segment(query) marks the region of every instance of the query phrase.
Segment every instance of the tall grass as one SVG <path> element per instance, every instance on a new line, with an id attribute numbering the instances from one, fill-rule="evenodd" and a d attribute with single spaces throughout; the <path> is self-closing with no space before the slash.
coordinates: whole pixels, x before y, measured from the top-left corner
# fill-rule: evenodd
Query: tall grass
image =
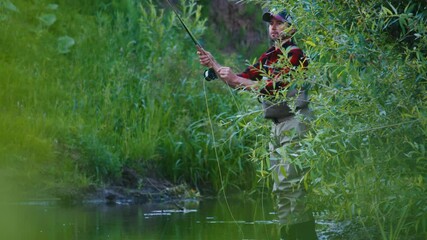
<path id="1" fill-rule="evenodd" d="M 29 2 L 17 0 L 0 3 L 0 10 L 2 14 L 0 34 L 2 56 L 0 57 L 1 87 L 0 97 L 2 104 L 1 132 L 2 152 L 0 162 L 15 170 L 6 171 L 5 175 L 17 172 L 37 189 L 62 189 L 66 187 L 84 187 L 92 184 L 113 183 L 120 180 L 121 170 L 124 166 L 133 167 L 142 173 L 149 174 L 154 164 L 157 174 L 175 181 L 191 181 L 197 186 L 208 186 L 218 190 L 225 187 L 242 188 L 253 187 L 256 183 L 253 162 L 247 160 L 249 154 L 246 147 L 250 141 L 257 141 L 231 123 L 230 117 L 237 112 L 246 112 L 255 109 L 251 106 L 241 108 L 233 101 L 235 93 L 228 91 L 221 83 L 213 82 L 205 85 L 192 42 L 180 26 L 173 12 L 151 1 L 116 0 L 112 4 L 102 1 L 58 1 L 57 5 L 46 1 Z M 205 30 L 200 7 L 193 1 L 180 1 L 179 8 L 184 20 L 196 36 L 200 36 Z M 38 181 L 33 181 L 28 172 L 36 172 L 41 176 Z M 256 113 L 247 116 L 245 121 L 258 117 Z M 245 101 L 254 103 L 253 98 L 242 96 Z M 210 119 L 207 114 L 208 109 L 212 114 Z"/>

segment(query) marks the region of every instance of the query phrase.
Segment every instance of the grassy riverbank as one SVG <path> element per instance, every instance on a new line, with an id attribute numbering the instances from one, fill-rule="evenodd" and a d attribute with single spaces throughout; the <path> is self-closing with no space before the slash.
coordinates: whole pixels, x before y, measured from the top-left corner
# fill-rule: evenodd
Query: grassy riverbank
<path id="1" fill-rule="evenodd" d="M 34 178 L 39 179 L 47 189 L 59 187 L 66 185 L 81 187 L 95 183 L 108 183 L 120 181 L 121 170 L 125 165 L 143 173 L 155 173 L 172 180 L 193 182 L 195 186 L 209 186 L 218 190 L 229 183 L 239 188 L 251 188 L 256 182 L 253 162 L 247 161 L 248 155 L 247 146 L 253 146 L 254 137 L 241 137 L 249 133 L 240 129 L 236 122 L 246 122 L 258 116 L 254 100 L 247 96 L 238 96 L 217 82 L 205 83 L 202 77 L 203 68 L 198 65 L 195 49 L 173 14 L 150 2 L 118 1 L 113 4 L 104 4 L 100 1 L 76 1 L 72 3 L 64 0 L 52 5 L 48 0 L 30 4 L 23 1 L 9 1 L 1 5 L 2 16 L 1 49 L 4 54 L 0 58 L 2 116 L 1 120 L 2 164 L 6 166 L 4 175 L 15 185 L 25 180 L 32 185 L 39 183 Z M 197 37 L 205 30 L 199 7 L 189 2 L 182 16 Z M 239 104 L 242 98 L 253 104 L 247 105 Z M 240 117 L 232 117 L 240 112 Z"/>

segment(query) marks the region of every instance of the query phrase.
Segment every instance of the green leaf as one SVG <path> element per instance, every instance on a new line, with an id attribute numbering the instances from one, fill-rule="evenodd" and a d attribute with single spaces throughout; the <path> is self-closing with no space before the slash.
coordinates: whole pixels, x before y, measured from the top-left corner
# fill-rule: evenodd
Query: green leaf
<path id="1" fill-rule="evenodd" d="M 388 3 L 389 5 L 393 10 L 394 14 L 398 14 L 398 12 L 396 8 L 390 3 Z"/>
<path id="2" fill-rule="evenodd" d="M 56 15 L 52 14 L 45 14 L 43 15 L 38 18 L 42 23 L 42 24 L 46 26 L 50 26 L 54 24 L 56 21 Z"/>
<path id="3" fill-rule="evenodd" d="M 393 15 L 392 11 L 389 9 L 383 6 L 382 7 L 382 11 L 387 15 Z"/>
<path id="4" fill-rule="evenodd" d="M 19 12 L 19 9 L 12 3 L 13 2 L 7 1 L 3 3 L 6 9 L 16 12 Z"/>
<path id="5" fill-rule="evenodd" d="M 314 42 L 307 40 L 306 39 L 305 43 L 313 47 L 316 47 L 316 44 Z"/>
<path id="6" fill-rule="evenodd" d="M 70 52 L 70 48 L 74 45 L 75 45 L 75 40 L 72 38 L 68 36 L 61 36 L 63 37 L 59 37 L 57 41 L 58 43 L 58 52 L 62 54 L 64 54 Z"/>
<path id="7" fill-rule="evenodd" d="M 53 10 L 57 10 L 59 5 L 57 4 L 48 4 L 47 7 L 47 9 Z"/>

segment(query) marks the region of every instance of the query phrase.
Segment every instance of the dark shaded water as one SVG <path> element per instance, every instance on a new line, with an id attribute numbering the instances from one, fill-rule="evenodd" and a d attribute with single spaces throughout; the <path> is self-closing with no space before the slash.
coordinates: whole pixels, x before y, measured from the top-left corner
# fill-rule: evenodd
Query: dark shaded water
<path id="1" fill-rule="evenodd" d="M 2 210 L 3 214 L 0 221 L 0 239 L 127 239 L 223 239 L 277 239 L 275 216 L 270 201 L 236 200 L 228 200 L 228 204 L 223 200 L 204 200 L 199 202 L 191 201 L 172 203 L 137 205 L 122 205 L 88 204 L 66 207 L 50 202 L 30 202 L 22 204 L 13 204 Z"/>
<path id="2" fill-rule="evenodd" d="M 270 199 L 253 200 L 237 199 L 231 199 L 227 201 L 215 199 L 209 200 L 176 202 L 157 204 L 152 203 L 143 205 L 107 205 L 103 203 L 91 203 L 75 206 L 62 206 L 52 202 L 28 202 L 20 204 L 1 205 L 0 209 L 2 213 L 0 217 L 0 239 L 10 240 L 21 239 L 88 239 L 92 240 L 119 239 L 127 239 L 168 240 L 183 239 L 187 240 L 198 239 L 214 240 L 257 239 L 263 240 L 274 239 L 279 239 L 276 218 Z M 324 234 L 320 233 L 320 239 L 328 239 Z M 319 223 L 324 226 L 328 223 Z"/>

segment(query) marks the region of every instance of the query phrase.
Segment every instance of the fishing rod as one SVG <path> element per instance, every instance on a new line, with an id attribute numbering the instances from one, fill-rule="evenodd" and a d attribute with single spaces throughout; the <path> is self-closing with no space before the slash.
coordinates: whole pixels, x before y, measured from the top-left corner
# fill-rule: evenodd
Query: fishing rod
<path id="1" fill-rule="evenodd" d="M 195 45 L 200 48 L 202 48 L 202 47 L 198 41 L 196 39 L 184 22 L 183 20 L 177 11 L 171 3 L 170 0 L 167 0 L 168 4 L 169 4 L 179 20 L 181 24 L 188 34 L 192 40 Z"/>
<path id="2" fill-rule="evenodd" d="M 184 22 L 178 12 L 169 0 L 167 0 L 168 3 L 172 9 L 179 20 L 181 24 L 186 31 L 188 35 L 189 35 L 193 42 L 199 50 L 200 51 L 205 51 L 201 45 L 197 40 L 195 37 Z M 217 76 L 213 68 L 209 68 L 211 69 L 205 70 L 204 75 L 205 80 L 209 81 L 217 79 Z"/>

